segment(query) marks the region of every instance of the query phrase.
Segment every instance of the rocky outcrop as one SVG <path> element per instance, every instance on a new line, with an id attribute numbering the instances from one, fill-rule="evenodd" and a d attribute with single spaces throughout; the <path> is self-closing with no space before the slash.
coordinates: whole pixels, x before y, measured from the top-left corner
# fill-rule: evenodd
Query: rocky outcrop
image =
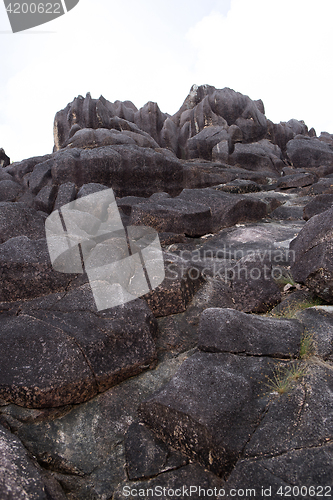
<path id="1" fill-rule="evenodd" d="M 0 167 L 8 167 L 6 166 L 10 165 L 10 159 L 5 153 L 4 149 L 2 148 L 0 148 Z"/>
<path id="2" fill-rule="evenodd" d="M 332 135 L 324 132 L 317 139 L 315 131 L 296 119 L 275 125 L 266 118 L 263 103 L 229 89 L 193 85 L 180 110 L 170 117 L 151 101 L 138 110 L 132 102 L 77 97 L 54 117 L 55 146 L 53 153 L 0 167 L 0 487 L 0 497 L 81 500 L 125 499 L 130 496 L 212 498 L 256 496 L 311 498 L 329 490 L 332 480 L 332 428 L 330 418 L 332 404 L 333 318 L 332 239 Z M 117 306 L 109 301 L 114 286 L 117 291 Z"/>

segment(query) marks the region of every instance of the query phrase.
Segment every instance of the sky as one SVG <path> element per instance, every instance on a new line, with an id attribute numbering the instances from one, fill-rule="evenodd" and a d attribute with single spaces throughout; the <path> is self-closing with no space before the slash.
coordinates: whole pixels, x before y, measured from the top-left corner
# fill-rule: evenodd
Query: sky
<path id="1" fill-rule="evenodd" d="M 139 108 L 149 101 L 157 102 L 161 110 L 172 115 L 179 109 L 193 84 L 208 84 L 220 88 L 229 87 L 252 98 L 263 100 L 267 118 L 276 123 L 294 118 L 305 121 L 309 128 L 314 127 L 318 135 L 323 131 L 333 133 L 332 65 L 333 33 L 333 0 L 121 0 L 82 0 L 68 13 L 44 25 L 18 33 L 12 34 L 4 3 L 0 0 L 0 146 L 13 161 L 50 153 L 53 147 L 53 122 L 56 112 L 63 108 L 77 96 L 90 92 L 94 99 L 102 95 L 110 101 L 130 100 Z"/>

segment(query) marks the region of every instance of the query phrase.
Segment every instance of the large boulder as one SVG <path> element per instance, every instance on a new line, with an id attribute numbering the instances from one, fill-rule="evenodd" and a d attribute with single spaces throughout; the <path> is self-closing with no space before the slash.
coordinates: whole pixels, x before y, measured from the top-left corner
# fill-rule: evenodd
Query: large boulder
<path id="1" fill-rule="evenodd" d="M 290 244 L 290 249 L 294 254 L 294 262 L 291 267 L 291 271 L 295 281 L 306 284 L 312 291 L 325 300 L 329 302 L 333 301 L 333 239 L 332 235 L 333 215 L 333 209 L 328 210 L 310 218 L 298 235 Z"/>
<path id="2" fill-rule="evenodd" d="M 333 208 L 333 193 L 331 194 L 323 194 L 315 196 L 308 204 L 306 204 L 303 210 L 303 218 L 307 221 L 312 217 L 332 208 Z"/>
<path id="3" fill-rule="evenodd" d="M 309 137 L 302 135 L 294 136 L 296 137 L 287 143 L 287 154 L 294 167 L 299 168 L 320 167 L 318 166 L 324 165 L 333 166 L 333 147 L 330 145 L 316 138 Z"/>
<path id="4" fill-rule="evenodd" d="M 262 384 L 271 372 L 270 362 L 267 357 L 238 356 L 224 353 L 197 353 L 184 362 L 176 374 L 167 385 L 140 406 L 140 416 L 160 439 L 179 450 L 193 460 L 197 461 L 213 472 L 223 477 L 232 470 L 250 436 L 256 428 L 267 403 Z"/>
<path id="5" fill-rule="evenodd" d="M 121 197 L 130 195 L 139 196 L 148 196 L 157 191 L 165 191 L 173 195 L 177 194 L 181 191 L 183 176 L 181 165 L 178 159 L 170 151 L 161 149 L 155 151 L 151 148 L 142 148 L 135 145 L 117 145 L 96 148 L 88 150 L 74 148 L 61 151 L 55 155 L 51 171 L 53 184 L 61 184 L 72 181 L 78 188 L 87 183 L 99 183 L 108 187 L 112 187 L 117 196 Z"/>
<path id="6" fill-rule="evenodd" d="M 23 203 L 0 202 L 0 244 L 8 240 L 8 239 L 20 236 L 26 236 L 29 238 L 37 240 L 45 237 L 44 218 L 33 209 L 29 208 Z"/>
<path id="7" fill-rule="evenodd" d="M 0 331 L 3 354 L 1 362 L 2 370 L 0 380 L 0 397 L 5 401 L 32 408 L 56 407 L 84 401 L 129 377 L 139 373 L 155 361 L 156 355 L 154 340 L 157 326 L 156 321 L 147 305 L 141 299 L 98 313 L 89 287 L 86 285 L 69 293 L 24 303 L 21 307 L 21 313 L 17 315 L 0 315 Z"/>

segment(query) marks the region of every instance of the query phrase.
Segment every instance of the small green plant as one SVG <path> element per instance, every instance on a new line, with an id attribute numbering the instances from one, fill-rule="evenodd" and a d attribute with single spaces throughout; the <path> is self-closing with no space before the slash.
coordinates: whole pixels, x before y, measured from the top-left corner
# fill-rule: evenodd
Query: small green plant
<path id="1" fill-rule="evenodd" d="M 298 362 L 288 365 L 278 366 L 274 369 L 272 377 L 268 379 L 266 385 L 271 393 L 276 393 L 281 395 L 290 391 L 294 387 L 295 383 L 299 382 L 304 376 L 306 372 L 306 365 Z"/>
<path id="2" fill-rule="evenodd" d="M 283 286 L 283 287 L 289 284 L 293 287 L 296 287 L 297 283 L 294 280 L 290 272 L 288 272 L 284 275 L 283 275 L 275 280 L 276 281 L 278 285 Z"/>
<path id="3" fill-rule="evenodd" d="M 315 343 L 313 338 L 313 334 L 312 334 L 308 332 L 304 334 L 301 340 L 300 345 L 300 351 L 299 356 L 301 360 L 306 360 L 312 356 L 314 354 L 315 350 Z"/>
<path id="4" fill-rule="evenodd" d="M 310 299 L 300 302 L 296 302 L 292 303 L 285 307 L 280 309 L 280 311 L 276 312 L 271 312 L 267 314 L 270 316 L 290 319 L 294 318 L 297 313 L 305 309 L 312 307 L 318 306 L 323 304 L 323 300 L 318 297 L 313 298 L 315 299 Z M 283 301 L 281 304 L 283 305 Z"/>

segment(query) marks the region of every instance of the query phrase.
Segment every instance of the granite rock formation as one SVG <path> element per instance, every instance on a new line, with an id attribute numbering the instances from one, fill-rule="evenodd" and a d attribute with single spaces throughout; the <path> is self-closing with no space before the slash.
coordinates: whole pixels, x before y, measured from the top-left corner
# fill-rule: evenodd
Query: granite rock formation
<path id="1" fill-rule="evenodd" d="M 177 113 L 170 117 L 151 101 L 138 110 L 133 103 L 78 96 L 54 117 L 54 149 L 51 153 L 10 164 L 8 156 L 0 149 L 0 452 L 0 499 L 105 500 L 138 496 L 156 498 L 186 497 L 202 498 L 203 492 L 211 498 L 243 497 L 246 489 L 254 496 L 309 498 L 332 495 L 333 450 L 332 445 L 333 282 L 332 217 L 333 134 L 323 132 L 319 137 L 301 121 L 293 119 L 276 125 L 265 117 L 264 104 L 227 88 L 194 85 Z M 57 211 L 65 229 L 63 208 L 111 187 L 115 196 L 119 224 L 136 232 L 142 225 L 159 234 L 165 278 L 159 285 L 137 298 L 108 309 L 98 310 L 85 267 L 83 242 L 95 222 L 104 227 L 106 209 L 91 204 L 79 216 L 82 271 L 60 272 L 54 269 L 44 223 L 50 214 Z M 102 244 L 110 235 L 102 234 Z M 129 237 L 125 249 L 131 249 Z"/>

